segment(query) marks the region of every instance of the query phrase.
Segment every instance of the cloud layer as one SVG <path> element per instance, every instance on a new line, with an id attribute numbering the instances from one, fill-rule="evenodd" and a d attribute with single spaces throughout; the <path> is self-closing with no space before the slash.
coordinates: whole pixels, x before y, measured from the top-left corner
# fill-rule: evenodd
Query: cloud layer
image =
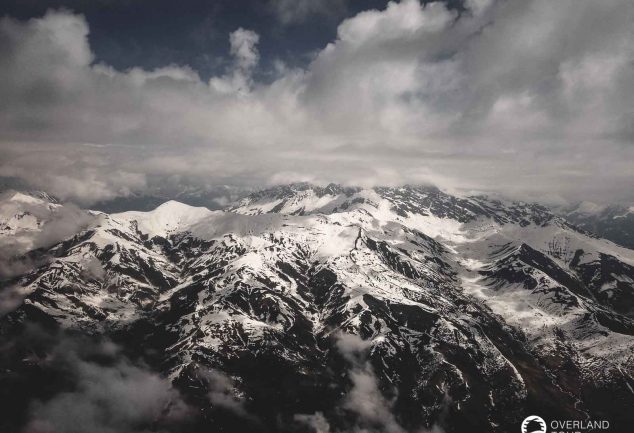
<path id="1" fill-rule="evenodd" d="M 452 189 L 499 191 L 511 195 L 542 197 L 545 192 L 571 199 L 615 200 L 631 196 L 632 177 L 631 162 L 634 155 L 634 57 L 633 34 L 634 4 L 628 0 L 521 0 L 467 0 L 465 12 L 450 10 L 442 3 L 419 4 L 418 0 L 391 1 L 384 10 L 365 11 L 340 23 L 337 38 L 317 53 L 306 69 L 290 69 L 279 62 L 272 80 L 258 81 L 258 34 L 242 28 L 228 36 L 232 64 L 225 73 L 204 83 L 191 67 L 170 65 L 151 71 L 135 68 L 122 72 L 95 61 L 87 39 L 89 28 L 83 17 L 64 11 L 50 11 L 44 17 L 23 22 L 3 17 L 0 26 L 0 175 L 20 177 L 61 197 L 90 202 L 144 190 L 149 178 L 183 176 L 193 181 L 248 185 L 304 180 L 367 185 L 430 182 Z"/>

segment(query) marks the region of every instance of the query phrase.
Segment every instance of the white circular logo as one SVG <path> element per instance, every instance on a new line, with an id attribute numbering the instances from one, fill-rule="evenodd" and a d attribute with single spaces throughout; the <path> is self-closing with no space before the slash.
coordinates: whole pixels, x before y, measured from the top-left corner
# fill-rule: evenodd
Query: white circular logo
<path id="1" fill-rule="evenodd" d="M 546 422 L 542 418 L 538 416 L 533 415 L 524 419 L 521 425 L 521 433 L 546 433 L 547 429 Z"/>

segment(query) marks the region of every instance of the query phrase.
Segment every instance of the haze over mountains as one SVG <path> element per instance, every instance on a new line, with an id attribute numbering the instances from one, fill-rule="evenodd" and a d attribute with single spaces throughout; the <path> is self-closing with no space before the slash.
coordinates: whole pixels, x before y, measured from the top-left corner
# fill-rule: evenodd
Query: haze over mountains
<path id="1" fill-rule="evenodd" d="M 476 196 L 457 197 L 432 187 L 403 186 L 366 189 L 328 185 L 292 184 L 254 192 L 215 211 L 170 200 L 150 211 L 99 212 L 62 204 L 46 194 L 5 192 L 0 201 L 0 241 L 19 254 L 3 253 L 2 334 L 1 396 L 15 416 L 2 419 L 3 430 L 72 431 L 67 419 L 77 419 L 79 428 L 108 431 L 313 431 L 322 432 L 513 431 L 527 414 L 574 419 L 609 419 L 616 432 L 628 425 L 634 394 L 634 251 L 582 230 L 541 205 Z M 144 408 L 130 414 L 127 405 Z"/>

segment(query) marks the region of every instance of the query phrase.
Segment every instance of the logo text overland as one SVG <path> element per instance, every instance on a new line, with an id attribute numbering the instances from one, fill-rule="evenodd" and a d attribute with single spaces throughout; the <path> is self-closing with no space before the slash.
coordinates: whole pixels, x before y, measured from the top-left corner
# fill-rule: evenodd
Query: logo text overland
<path id="1" fill-rule="evenodd" d="M 521 425 L 521 433 L 583 433 L 587 431 L 608 430 L 610 426 L 609 421 L 605 420 L 551 420 L 548 425 L 541 417 L 533 415 L 524 419 Z M 550 432 L 546 427 L 550 427 Z"/>

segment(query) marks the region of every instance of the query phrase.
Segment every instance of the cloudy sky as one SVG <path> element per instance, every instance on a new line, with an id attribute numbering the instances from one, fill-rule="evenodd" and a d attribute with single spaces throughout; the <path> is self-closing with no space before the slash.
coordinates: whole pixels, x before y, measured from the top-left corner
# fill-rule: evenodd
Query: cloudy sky
<path id="1" fill-rule="evenodd" d="M 511 196 L 550 199 L 614 201 L 634 199 L 634 3 L 630 0 L 469 0 L 453 2 L 321 0 L 204 1 L 132 0 L 8 0 L 0 5 L 0 176 L 17 177 L 66 199 L 87 203 L 144 191 L 153 183 L 165 181 L 194 185 L 224 184 L 254 187 L 293 181 L 336 182 L 359 185 L 433 183 L 450 190 L 495 191 Z"/>

